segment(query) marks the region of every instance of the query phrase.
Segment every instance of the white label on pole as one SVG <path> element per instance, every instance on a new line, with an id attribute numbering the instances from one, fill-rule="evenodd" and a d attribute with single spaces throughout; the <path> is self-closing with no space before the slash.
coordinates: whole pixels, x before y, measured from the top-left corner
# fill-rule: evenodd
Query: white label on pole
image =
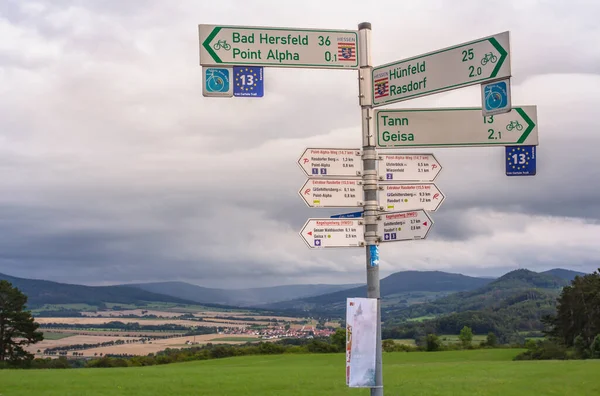
<path id="1" fill-rule="evenodd" d="M 324 248 L 364 246 L 364 227 L 362 219 L 341 219 L 319 218 L 310 218 L 304 225 L 300 233 L 301 236 L 309 248 Z"/>
<path id="2" fill-rule="evenodd" d="M 361 154 L 360 149 L 315 148 L 307 148 L 298 161 L 298 163 L 307 176 L 316 178 L 321 177 L 360 177 L 362 168 Z"/>
<path id="3" fill-rule="evenodd" d="M 375 67 L 372 72 L 374 88 L 373 105 L 378 106 L 459 88 L 488 81 L 504 78 L 511 76 L 509 37 L 509 31 L 435 51 L 418 56 Z"/>
<path id="4" fill-rule="evenodd" d="M 357 207 L 362 205 L 362 189 L 360 185 L 361 180 L 341 179 L 308 179 L 299 192 L 300 195 L 309 207 Z"/>
<path id="5" fill-rule="evenodd" d="M 200 23 L 199 28 L 200 50 L 200 64 L 204 66 L 227 65 L 247 65 L 281 67 L 357 69 L 359 64 L 358 51 L 358 31 L 350 30 L 308 29 L 267 27 L 234 26 L 205 25 Z"/>
<path id="6" fill-rule="evenodd" d="M 379 186 L 384 190 L 385 198 L 384 211 L 413 210 L 421 210 L 435 211 L 439 208 L 445 197 L 434 183 L 405 183 L 401 184 L 388 184 Z"/>
<path id="7" fill-rule="evenodd" d="M 521 106 L 513 108 L 511 112 L 482 117 L 482 108 L 405 109 L 375 110 L 376 124 L 376 147 L 381 148 L 411 148 L 468 146 L 503 146 L 538 145 L 537 106 Z"/>
<path id="8" fill-rule="evenodd" d="M 377 299 L 373 298 L 347 298 L 346 327 L 346 384 L 350 387 L 372 387 L 376 386 L 376 376 L 377 320 Z"/>
<path id="9" fill-rule="evenodd" d="M 380 159 L 378 163 L 379 180 L 383 181 L 434 181 L 442 168 L 433 154 L 403 154 L 390 154 L 380 155 Z"/>
<path id="10" fill-rule="evenodd" d="M 386 213 L 382 214 L 378 224 L 378 235 L 381 242 L 388 242 L 403 241 L 419 239 L 425 239 L 433 223 L 431 219 L 424 210 L 419 210 L 415 211 L 409 211 Z"/>

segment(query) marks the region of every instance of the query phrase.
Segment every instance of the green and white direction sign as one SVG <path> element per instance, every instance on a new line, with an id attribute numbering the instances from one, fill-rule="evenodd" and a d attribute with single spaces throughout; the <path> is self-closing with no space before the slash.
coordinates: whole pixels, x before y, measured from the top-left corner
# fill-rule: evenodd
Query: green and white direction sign
<path id="1" fill-rule="evenodd" d="M 200 48 L 200 66 L 247 65 L 281 67 L 314 68 L 358 69 L 359 64 L 358 53 L 358 31 L 348 30 L 305 29 L 289 28 L 234 26 L 226 26 L 199 24 Z"/>
<path id="2" fill-rule="evenodd" d="M 463 87 L 488 81 L 500 79 L 511 76 L 509 37 L 509 31 L 499 34 L 399 61 L 375 67 L 372 72 L 374 89 L 373 103 L 374 107 Z"/>
<path id="3" fill-rule="evenodd" d="M 517 146 L 538 145 L 537 106 L 515 106 L 511 112 L 487 116 L 482 116 L 482 108 L 444 108 L 375 110 L 376 128 L 376 146 L 381 149 L 402 147 L 407 148 L 489 146 Z"/>

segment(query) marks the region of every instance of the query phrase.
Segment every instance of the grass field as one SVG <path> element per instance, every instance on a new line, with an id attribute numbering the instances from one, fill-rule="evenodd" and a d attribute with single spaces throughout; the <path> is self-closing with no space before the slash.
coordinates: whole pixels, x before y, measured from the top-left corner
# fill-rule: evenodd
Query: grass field
<path id="1" fill-rule="evenodd" d="M 152 396 L 198 395 L 243 396 L 363 395 L 369 395 L 368 389 L 349 389 L 344 383 L 344 354 L 319 354 L 315 355 L 286 355 L 241 357 L 137 368 L 46 370 L 0 370 L 0 394 L 15 396 L 30 395 L 63 396 L 137 395 Z M 384 353 L 384 382 L 386 395 L 437 396 L 461 395 L 478 396 L 535 396 L 558 395 L 596 396 L 600 394 L 600 361 L 511 361 L 520 350 L 476 350 L 466 351 L 424 353 Z"/>

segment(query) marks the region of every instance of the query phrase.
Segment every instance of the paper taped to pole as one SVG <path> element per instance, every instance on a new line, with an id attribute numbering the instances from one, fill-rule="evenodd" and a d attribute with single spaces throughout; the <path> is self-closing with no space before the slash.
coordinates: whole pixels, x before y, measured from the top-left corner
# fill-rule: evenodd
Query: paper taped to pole
<path id="1" fill-rule="evenodd" d="M 376 365 L 377 307 L 377 299 L 373 298 L 347 298 L 347 304 L 346 327 L 346 384 L 350 387 L 376 387 L 375 367 Z"/>

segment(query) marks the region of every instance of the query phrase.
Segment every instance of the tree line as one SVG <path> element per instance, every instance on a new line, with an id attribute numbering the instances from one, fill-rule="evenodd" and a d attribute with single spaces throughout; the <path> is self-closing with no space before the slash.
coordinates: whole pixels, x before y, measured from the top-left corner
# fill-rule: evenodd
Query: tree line
<path id="1" fill-rule="evenodd" d="M 55 323 L 55 322 L 43 324 L 40 328 L 51 329 L 66 329 L 70 330 L 75 329 L 82 329 L 86 330 L 91 329 L 105 329 L 125 331 L 135 332 L 144 331 L 190 331 L 190 327 L 182 325 L 169 323 L 152 325 L 154 324 L 144 324 L 142 325 L 138 322 L 126 323 L 119 321 L 112 321 L 100 324 L 77 324 Z M 194 334 L 213 334 L 223 329 L 219 327 L 198 326 L 193 330 Z"/>

